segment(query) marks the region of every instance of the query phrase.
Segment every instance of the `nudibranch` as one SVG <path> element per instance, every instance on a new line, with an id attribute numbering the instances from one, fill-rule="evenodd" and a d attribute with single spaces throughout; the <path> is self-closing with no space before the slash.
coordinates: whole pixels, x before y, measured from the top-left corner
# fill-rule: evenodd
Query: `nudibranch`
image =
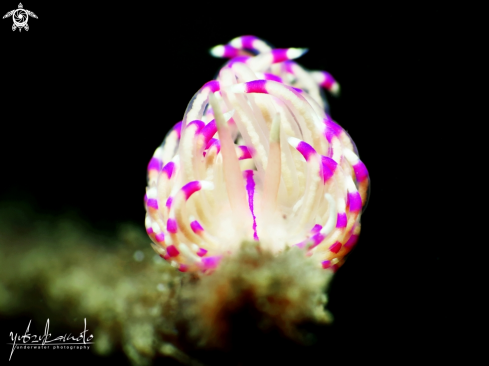
<path id="1" fill-rule="evenodd" d="M 229 59 L 215 79 L 203 85 L 190 102 L 182 121 L 177 123 L 156 150 L 148 165 L 148 185 L 144 199 L 147 213 L 145 225 L 155 251 L 179 270 L 206 273 L 212 272 L 223 257 L 235 253 L 243 241 L 257 240 L 260 246 L 277 254 L 293 246 L 302 247 L 305 255 L 312 256 L 319 267 L 334 271 L 341 266 L 346 255 L 356 244 L 360 231 L 360 217 L 367 200 L 369 181 L 367 169 L 360 159 L 355 145 L 346 131 L 332 119 L 321 87 L 333 94 L 339 93 L 339 83 L 326 71 L 308 71 L 294 61 L 308 50 L 298 48 L 274 49 L 255 36 L 241 36 L 211 49 L 211 55 Z"/>

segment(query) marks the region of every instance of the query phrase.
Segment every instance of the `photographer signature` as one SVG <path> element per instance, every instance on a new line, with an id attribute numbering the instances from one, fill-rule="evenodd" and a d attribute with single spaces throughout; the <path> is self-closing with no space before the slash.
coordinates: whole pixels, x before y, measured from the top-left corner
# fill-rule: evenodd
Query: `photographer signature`
<path id="1" fill-rule="evenodd" d="M 31 325 L 31 319 L 24 334 L 20 336 L 16 332 L 15 337 L 11 331 L 10 336 L 13 343 L 7 343 L 12 345 L 12 349 L 9 360 L 9 362 L 11 358 L 16 346 L 18 346 L 17 342 L 22 341 L 22 344 L 49 346 L 54 345 L 67 345 L 71 344 L 80 345 L 87 345 L 92 344 L 93 335 L 91 333 L 87 338 L 86 317 L 84 320 L 84 329 L 77 338 L 70 333 L 53 339 L 48 339 L 51 337 L 51 333 L 49 333 L 49 317 L 46 322 L 44 333 L 42 336 L 37 335 L 29 333 L 30 323 Z"/>

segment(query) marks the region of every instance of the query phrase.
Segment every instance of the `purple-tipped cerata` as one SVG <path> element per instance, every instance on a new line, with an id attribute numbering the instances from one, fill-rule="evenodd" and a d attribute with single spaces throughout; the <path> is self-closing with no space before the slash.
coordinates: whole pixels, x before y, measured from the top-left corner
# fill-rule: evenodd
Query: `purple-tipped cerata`
<path id="1" fill-rule="evenodd" d="M 360 217 L 367 198 L 369 175 L 348 133 L 330 116 L 327 101 L 322 97 L 321 88 L 334 95 L 339 94 L 339 84 L 328 71 L 308 71 L 294 61 L 308 50 L 304 48 L 274 49 L 258 37 L 246 35 L 211 49 L 211 55 L 229 59 L 215 79 L 204 84 L 191 100 L 181 122 L 174 125 L 148 164 L 148 186 L 144 200 L 147 213 L 145 226 L 157 252 L 182 272 L 212 273 L 223 258 L 235 254 L 243 241 L 256 241 L 262 247 L 277 253 L 292 247 L 302 248 L 302 253 L 312 257 L 319 267 L 334 271 L 342 265 L 345 255 L 356 245 L 360 231 Z"/>

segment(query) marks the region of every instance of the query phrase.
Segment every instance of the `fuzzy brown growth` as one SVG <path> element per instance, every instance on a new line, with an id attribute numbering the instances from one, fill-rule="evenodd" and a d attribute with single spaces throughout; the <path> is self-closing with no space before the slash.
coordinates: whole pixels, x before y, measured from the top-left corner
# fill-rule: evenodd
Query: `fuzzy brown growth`
<path id="1" fill-rule="evenodd" d="M 301 324 L 330 324 L 333 318 L 325 309 L 327 298 L 325 292 L 332 276 L 331 272 L 318 268 L 313 261 L 305 256 L 305 252 L 296 247 L 278 255 L 262 250 L 257 242 L 244 242 L 239 254 L 223 260 L 217 270 L 211 275 L 195 281 L 190 281 L 182 286 L 179 308 L 182 323 L 186 325 L 188 340 L 200 348 L 234 350 L 243 342 L 251 349 L 265 335 L 275 334 L 302 344 L 307 344 L 307 337 L 300 329 Z"/>

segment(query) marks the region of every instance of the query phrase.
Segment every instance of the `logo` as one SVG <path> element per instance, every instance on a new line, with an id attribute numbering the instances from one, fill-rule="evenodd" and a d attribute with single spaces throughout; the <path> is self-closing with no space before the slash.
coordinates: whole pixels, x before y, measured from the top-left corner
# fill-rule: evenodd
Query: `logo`
<path id="1" fill-rule="evenodd" d="M 9 361 L 10 361 L 15 349 L 46 349 L 57 350 L 61 349 L 76 350 L 82 350 L 80 349 L 88 350 L 93 342 L 91 342 L 94 337 L 93 334 L 87 336 L 86 317 L 84 320 L 84 329 L 78 336 L 74 336 L 70 333 L 59 336 L 53 339 L 50 339 L 52 335 L 49 331 L 49 318 L 46 323 L 44 334 L 42 335 L 31 334 L 29 329 L 30 327 L 31 321 L 30 321 L 24 334 L 19 336 L 17 333 L 10 332 L 10 338 L 13 343 L 6 343 L 12 346 Z"/>
<path id="2" fill-rule="evenodd" d="M 3 16 L 3 19 L 12 16 L 14 25 L 13 23 L 12 30 L 15 31 L 18 27 L 19 33 L 23 27 L 27 32 L 29 29 L 29 27 L 27 23 L 30 16 L 34 18 L 38 19 L 37 15 L 30 11 L 25 9 L 23 9 L 23 5 L 19 2 L 18 8 L 7 13 L 7 14 Z"/>

